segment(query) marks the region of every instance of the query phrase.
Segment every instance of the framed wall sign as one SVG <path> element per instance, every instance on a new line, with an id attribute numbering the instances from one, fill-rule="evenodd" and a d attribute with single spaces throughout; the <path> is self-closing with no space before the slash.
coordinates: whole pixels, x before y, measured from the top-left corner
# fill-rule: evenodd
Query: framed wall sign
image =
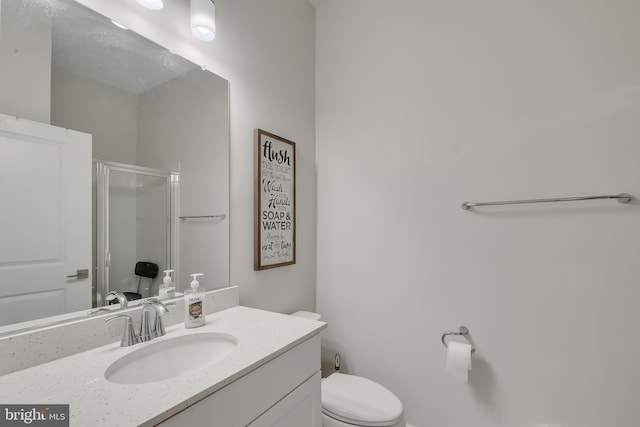
<path id="1" fill-rule="evenodd" d="M 260 129 L 255 129 L 255 136 L 254 227 L 254 270 L 261 270 L 295 264 L 296 259 L 295 182 L 296 159 L 295 154 L 295 143 Z"/>

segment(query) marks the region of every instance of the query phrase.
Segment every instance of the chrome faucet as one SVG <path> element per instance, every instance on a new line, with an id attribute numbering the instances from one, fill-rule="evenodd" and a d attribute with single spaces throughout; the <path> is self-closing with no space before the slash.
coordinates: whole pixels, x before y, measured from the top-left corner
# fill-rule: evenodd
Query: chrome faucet
<path id="1" fill-rule="evenodd" d="M 158 337 L 166 335 L 166 332 L 161 317 L 169 312 L 168 305 L 175 305 L 175 303 L 164 304 L 153 297 L 142 302 L 140 329 L 139 334 L 134 331 L 132 319 L 129 315 L 121 314 L 106 318 L 104 322 L 109 322 L 116 319 L 122 318 L 126 319 L 125 327 L 120 345 L 123 347 L 134 345 L 140 342 L 146 342 Z"/>
<path id="2" fill-rule="evenodd" d="M 105 319 L 105 322 L 109 322 L 121 318 L 126 319 L 125 327 L 121 341 L 120 347 L 124 347 L 134 345 L 140 342 L 140 338 L 135 332 L 133 326 L 131 316 L 123 314 L 117 314 L 119 315 L 112 316 Z"/>
<path id="3" fill-rule="evenodd" d="M 120 309 L 123 309 L 128 307 L 128 301 L 126 297 L 122 292 L 116 291 L 111 291 L 105 297 L 106 301 L 111 301 L 115 299 L 119 301 L 120 305 Z"/>
<path id="4" fill-rule="evenodd" d="M 166 332 L 161 317 L 169 312 L 167 305 L 172 305 L 175 304 L 165 304 L 155 299 L 149 299 L 142 303 L 140 330 L 139 337 L 141 342 L 145 342 L 161 336 L 165 336 Z"/>

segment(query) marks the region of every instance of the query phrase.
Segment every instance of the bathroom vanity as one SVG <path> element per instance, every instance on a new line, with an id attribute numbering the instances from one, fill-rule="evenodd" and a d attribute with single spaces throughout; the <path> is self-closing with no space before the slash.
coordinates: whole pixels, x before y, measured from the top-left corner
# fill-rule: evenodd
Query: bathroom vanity
<path id="1" fill-rule="evenodd" d="M 321 426 L 320 376 L 320 333 L 326 323 L 239 306 L 207 315 L 207 324 L 200 328 L 186 330 L 182 324 L 166 327 L 167 334 L 151 341 L 121 348 L 119 341 L 25 369 L 0 377 L 0 401 L 4 404 L 70 404 L 70 426 L 167 426 L 204 425 L 225 427 L 244 426 Z M 168 379 L 140 383 L 134 378 L 129 385 L 113 382 L 104 377 L 107 370 L 131 353 L 170 340 L 181 340 L 193 334 L 216 335 L 234 338 L 235 348 L 223 358 L 213 363 L 177 373 L 167 372 Z"/>
<path id="2" fill-rule="evenodd" d="M 319 362 L 320 340 L 316 335 L 216 392 L 199 401 L 160 424 L 164 427 L 172 426 L 179 427 L 187 425 L 243 426 L 298 426 L 321 427 L 321 407 Z"/>

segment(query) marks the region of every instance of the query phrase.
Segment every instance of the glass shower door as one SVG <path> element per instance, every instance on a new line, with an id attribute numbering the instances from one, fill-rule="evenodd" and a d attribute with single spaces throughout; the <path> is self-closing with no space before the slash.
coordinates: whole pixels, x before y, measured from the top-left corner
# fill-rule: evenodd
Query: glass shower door
<path id="1" fill-rule="evenodd" d="M 99 189 L 96 202 L 97 241 L 96 250 L 97 266 L 96 305 L 104 305 L 104 295 L 111 291 L 119 291 L 124 293 L 128 299 L 138 299 L 158 295 L 158 287 L 162 279 L 162 274 L 151 274 L 149 268 L 141 268 L 138 272 L 135 265 L 156 267 L 157 272 L 173 268 L 174 250 L 172 243 L 173 224 L 172 211 L 175 194 L 173 188 L 177 181 L 177 175 L 167 172 L 133 166 L 101 162 L 96 164 L 97 181 Z"/>

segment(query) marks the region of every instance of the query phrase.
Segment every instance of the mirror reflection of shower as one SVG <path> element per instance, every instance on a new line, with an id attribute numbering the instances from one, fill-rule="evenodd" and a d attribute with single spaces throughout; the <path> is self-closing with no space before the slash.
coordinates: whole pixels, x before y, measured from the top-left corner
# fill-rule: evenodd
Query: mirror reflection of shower
<path id="1" fill-rule="evenodd" d="M 123 292 L 129 300 L 158 296 L 158 287 L 162 280 L 162 270 L 177 269 L 176 225 L 179 187 L 179 177 L 178 173 L 130 165 L 94 160 L 93 218 L 94 226 L 94 266 L 93 307 L 106 305 L 104 298 L 111 291 Z"/>

